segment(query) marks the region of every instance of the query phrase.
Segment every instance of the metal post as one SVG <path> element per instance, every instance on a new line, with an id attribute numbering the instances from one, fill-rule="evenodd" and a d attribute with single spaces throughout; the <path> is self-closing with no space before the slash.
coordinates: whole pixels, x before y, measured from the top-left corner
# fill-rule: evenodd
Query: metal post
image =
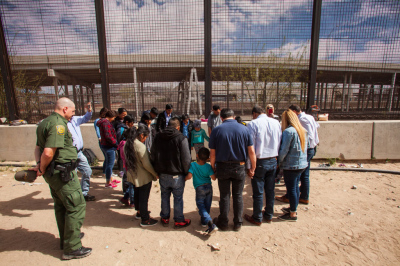
<path id="1" fill-rule="evenodd" d="M 6 96 L 8 110 L 9 112 L 9 121 L 16 120 L 19 116 L 19 112 L 17 108 L 17 102 L 16 95 L 13 82 L 8 53 L 7 46 L 4 33 L 2 19 L 1 14 L 0 17 L 0 54 L 1 52 L 0 59 L 0 65 L 4 88 Z"/>
<path id="2" fill-rule="evenodd" d="M 59 98 L 59 94 L 58 83 L 58 78 L 54 77 L 56 78 L 53 78 L 53 85 L 54 87 L 56 100 L 60 99 Z"/>
<path id="3" fill-rule="evenodd" d="M 138 121 L 139 117 L 138 106 L 138 91 L 137 78 L 137 74 L 136 67 L 134 67 L 133 69 L 134 85 L 133 83 L 134 87 L 134 91 L 135 103 L 136 121 Z"/>
<path id="4" fill-rule="evenodd" d="M 227 81 L 227 96 L 226 100 L 227 104 L 227 108 L 229 108 L 229 81 Z"/>
<path id="5" fill-rule="evenodd" d="M 79 85 L 80 91 L 80 105 L 81 115 L 85 114 L 84 113 L 84 99 L 83 90 L 83 86 L 81 85 Z"/>
<path id="6" fill-rule="evenodd" d="M 316 103 L 318 105 L 319 105 L 320 93 L 321 83 L 318 82 L 317 85 L 316 92 L 317 90 Z"/>
<path id="7" fill-rule="evenodd" d="M 327 104 L 328 92 L 328 83 L 326 83 L 325 93 L 324 108 L 325 110 L 327 108 Z"/>
<path id="8" fill-rule="evenodd" d="M 242 80 L 241 85 L 241 114 L 243 117 L 244 113 L 244 109 L 243 111 L 244 107 L 244 83 Z"/>
<path id="9" fill-rule="evenodd" d="M 65 97 L 69 98 L 68 83 L 68 81 L 64 81 L 64 93 Z"/>
<path id="10" fill-rule="evenodd" d="M 392 77 L 391 89 L 390 90 L 389 102 L 388 111 L 390 112 L 392 108 L 393 97 L 394 93 L 396 78 L 396 73 L 394 73 Z"/>
<path id="11" fill-rule="evenodd" d="M 211 4 L 211 0 L 204 0 L 204 60 L 205 82 L 205 116 L 209 113 L 212 107 L 212 82 L 211 78 L 212 72 L 211 74 L 212 68 L 212 37 L 211 22 L 212 14 L 211 9 L 212 5 Z"/>
<path id="12" fill-rule="evenodd" d="M 198 70 L 194 69 L 194 78 L 196 90 L 196 94 L 198 105 L 198 112 L 199 116 L 198 117 L 199 119 L 202 114 L 202 110 L 201 108 L 202 104 L 202 101 L 200 95 L 199 87 L 198 82 L 198 78 L 197 71 Z"/>
<path id="13" fill-rule="evenodd" d="M 263 105 L 262 107 L 265 111 L 266 106 L 266 102 L 267 86 L 267 81 L 264 82 L 263 98 Z"/>
<path id="14" fill-rule="evenodd" d="M 383 85 L 380 85 L 380 90 L 378 104 L 378 109 L 382 108 L 381 107 L 381 105 L 383 97 Z"/>
<path id="15" fill-rule="evenodd" d="M 259 68 L 256 68 L 256 74 L 254 87 L 255 97 L 255 105 L 259 105 L 257 104 L 258 100 L 258 91 L 259 75 Z"/>
<path id="16" fill-rule="evenodd" d="M 78 100 L 77 102 L 77 96 L 76 85 L 75 83 L 73 86 L 73 100 L 76 107 L 77 105 Z"/>
<path id="17" fill-rule="evenodd" d="M 90 98 L 89 87 L 86 87 L 86 89 L 87 103 L 91 102 L 90 101 Z"/>
<path id="18" fill-rule="evenodd" d="M 349 108 L 351 95 L 353 93 L 350 93 L 352 84 L 352 73 L 350 73 L 348 85 L 347 96 L 347 109 L 346 107 L 347 112 L 349 112 Z"/>
<path id="19" fill-rule="evenodd" d="M 342 113 L 344 110 L 345 93 L 345 89 L 347 80 L 347 74 L 345 74 L 344 79 L 342 90 L 342 95 L 341 108 Z"/>
<path id="20" fill-rule="evenodd" d="M 98 42 L 99 56 L 101 76 L 102 84 L 101 82 L 102 96 L 103 106 L 109 109 L 111 109 L 110 93 L 109 88 L 108 66 L 107 55 L 107 50 L 106 39 L 105 28 L 104 11 L 103 0 L 95 0 L 95 6 L 96 18 L 97 30 Z"/>
<path id="21" fill-rule="evenodd" d="M 94 99 L 95 84 L 92 84 L 91 90 L 92 96 L 92 112 L 94 115 L 95 111 L 95 100 L 94 102 L 95 97 Z"/>
<path id="22" fill-rule="evenodd" d="M 321 12 L 322 0 L 314 0 L 313 5 L 312 27 L 311 40 L 310 52 L 309 75 L 309 80 L 307 98 L 307 104 L 306 109 L 310 108 L 314 104 L 315 92 L 315 86 L 316 82 L 318 57 L 319 37 L 320 30 Z"/>
<path id="23" fill-rule="evenodd" d="M 188 96 L 188 101 L 187 110 L 186 114 L 190 114 L 190 110 L 191 104 L 192 93 L 193 79 L 194 71 L 192 70 L 194 70 L 192 67 L 189 79 L 189 83 Z"/>
<path id="24" fill-rule="evenodd" d="M 141 88 L 141 92 L 142 104 L 142 112 L 145 111 L 144 95 L 144 85 L 142 81 L 140 84 Z"/>

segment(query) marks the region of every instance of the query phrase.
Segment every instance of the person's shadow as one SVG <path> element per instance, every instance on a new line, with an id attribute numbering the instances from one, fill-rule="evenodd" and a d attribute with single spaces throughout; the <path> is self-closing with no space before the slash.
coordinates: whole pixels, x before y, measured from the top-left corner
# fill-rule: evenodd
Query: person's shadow
<path id="1" fill-rule="evenodd" d="M 45 198 L 39 199 L 33 198 L 41 193 L 40 191 L 36 191 L 29 194 L 25 195 L 21 197 L 15 198 L 8 201 L 1 201 L 0 204 L 1 205 L 0 212 L 3 216 L 26 217 L 30 217 L 32 213 L 28 214 L 21 214 L 15 211 L 18 210 L 29 211 L 37 211 L 42 210 L 53 209 L 53 198 Z"/>
<path id="2" fill-rule="evenodd" d="M 55 257 L 56 258 L 60 258 L 63 251 L 59 247 L 59 238 L 48 232 L 30 231 L 21 227 L 8 230 L 4 229 L 0 229 L 0 234 L 1 238 L 0 245 L 0 252 L 11 251 L 21 251 L 38 252 Z"/>

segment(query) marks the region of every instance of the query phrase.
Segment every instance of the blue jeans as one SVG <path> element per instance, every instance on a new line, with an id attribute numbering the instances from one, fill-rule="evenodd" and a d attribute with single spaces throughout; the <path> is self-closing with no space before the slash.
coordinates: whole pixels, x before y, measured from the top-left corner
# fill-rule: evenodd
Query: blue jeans
<path id="1" fill-rule="evenodd" d="M 128 182 L 126 182 L 128 186 L 127 187 L 126 191 L 124 193 L 124 197 L 122 198 L 126 199 L 129 199 L 130 203 L 130 204 L 134 204 L 134 185 L 131 183 L 127 181 Z"/>
<path id="2" fill-rule="evenodd" d="M 104 158 L 106 158 L 106 155 L 103 150 L 101 146 L 102 146 L 99 141 L 99 146 L 103 154 Z M 102 170 L 103 174 L 107 173 L 105 171 L 105 165 L 103 162 Z"/>
<path id="3" fill-rule="evenodd" d="M 159 181 L 161 189 L 161 210 L 160 215 L 162 219 L 170 219 L 170 198 L 172 192 L 174 199 L 174 222 L 184 222 L 183 207 L 183 195 L 185 184 L 185 176 L 183 175 L 174 176 L 167 174 L 159 174 Z"/>
<path id="4" fill-rule="evenodd" d="M 305 169 L 300 169 L 298 170 L 283 170 L 284 179 L 287 191 L 287 198 L 289 199 L 290 207 L 290 211 L 292 212 L 296 212 L 299 201 L 300 192 L 299 185 L 300 177 L 302 173 L 303 173 Z"/>
<path id="5" fill-rule="evenodd" d="M 275 179 L 277 166 L 277 162 L 276 158 L 261 160 L 257 159 L 255 174 L 251 181 L 253 192 L 253 219 L 259 222 L 262 222 L 262 215 L 263 199 L 264 191 L 265 189 L 266 200 L 266 204 L 265 211 L 264 215 L 267 220 L 271 220 L 273 216 L 274 210 L 274 203 L 275 191 L 274 193 L 275 185 Z"/>
<path id="6" fill-rule="evenodd" d="M 92 172 L 91 168 L 87 160 L 86 155 L 85 157 L 83 153 L 81 150 L 78 154 L 77 158 L 79 159 L 79 164 L 78 162 L 77 168 L 82 174 L 81 182 L 80 182 L 82 190 L 82 193 L 85 197 L 88 194 L 90 185 L 90 179 Z"/>
<path id="7" fill-rule="evenodd" d="M 201 217 L 201 224 L 205 226 L 208 222 L 212 220 L 209 214 L 211 206 L 213 194 L 212 184 L 203 184 L 205 185 L 198 186 L 196 189 L 196 203 L 198 210 L 199 208 L 199 213 Z"/>
<path id="8" fill-rule="evenodd" d="M 313 148 L 307 150 L 307 158 L 308 166 L 305 170 L 301 175 L 300 180 L 301 184 L 300 189 L 300 198 L 303 199 L 307 200 L 309 199 L 310 183 L 309 177 L 310 173 L 310 162 L 313 157 L 314 157 L 315 153 L 315 148 Z"/>
<path id="9" fill-rule="evenodd" d="M 108 183 L 110 181 L 112 173 L 112 170 L 114 166 L 115 160 L 115 155 L 116 147 L 110 147 L 101 145 L 101 151 L 102 149 L 104 156 L 105 154 L 105 159 L 103 164 L 103 168 L 105 172 L 106 176 L 106 182 Z"/>

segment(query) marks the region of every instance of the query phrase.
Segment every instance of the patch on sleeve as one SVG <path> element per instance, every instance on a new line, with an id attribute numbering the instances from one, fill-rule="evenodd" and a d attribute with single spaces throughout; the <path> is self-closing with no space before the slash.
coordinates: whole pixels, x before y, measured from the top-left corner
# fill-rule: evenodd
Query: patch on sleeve
<path id="1" fill-rule="evenodd" d="M 57 134 L 63 136 L 65 133 L 65 127 L 61 125 L 58 125 L 56 126 Z"/>

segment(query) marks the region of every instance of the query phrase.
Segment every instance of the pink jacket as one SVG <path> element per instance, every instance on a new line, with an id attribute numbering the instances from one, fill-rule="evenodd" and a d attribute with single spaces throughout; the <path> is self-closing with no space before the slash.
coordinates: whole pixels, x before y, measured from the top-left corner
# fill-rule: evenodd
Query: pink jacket
<path id="1" fill-rule="evenodd" d="M 126 140 L 122 140 L 119 144 L 118 146 L 118 150 L 120 150 L 120 155 L 123 162 L 123 166 L 125 170 L 127 170 L 126 167 L 126 163 L 124 151 L 124 146 L 126 142 Z"/>

